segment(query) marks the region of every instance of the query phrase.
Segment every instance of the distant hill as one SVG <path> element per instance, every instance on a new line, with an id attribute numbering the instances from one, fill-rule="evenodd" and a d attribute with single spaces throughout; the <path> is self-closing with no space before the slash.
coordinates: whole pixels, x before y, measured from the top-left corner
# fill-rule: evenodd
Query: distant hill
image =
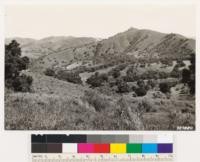
<path id="1" fill-rule="evenodd" d="M 98 47 L 99 47 L 97 53 L 96 52 L 96 57 L 100 57 L 98 56 L 104 57 L 104 59 L 109 57 L 109 55 L 129 55 L 133 56 L 137 58 L 152 58 L 173 57 L 175 58 L 180 57 L 184 57 L 194 52 L 195 52 L 195 40 L 187 38 L 178 34 L 172 34 L 174 33 L 166 34 L 149 30 L 139 30 L 134 28 L 130 28 L 130 29 L 126 31 L 113 36 L 105 40 L 99 42 Z"/>
<path id="2" fill-rule="evenodd" d="M 117 34 L 113 36 L 106 39 L 101 40 L 93 38 L 77 37 L 66 37 L 62 36 L 58 37 L 48 37 L 43 39 L 37 40 L 26 38 L 15 38 L 21 44 L 22 50 L 23 55 L 29 56 L 30 58 L 34 58 L 38 59 L 34 62 L 33 66 L 38 69 L 42 68 L 53 67 L 65 67 L 70 64 L 77 62 L 91 62 L 94 64 L 100 63 L 104 63 L 110 61 L 114 61 L 118 58 L 123 59 L 140 59 L 140 58 L 148 60 L 153 59 L 158 59 L 165 58 L 170 59 L 187 58 L 193 53 L 195 53 L 195 40 L 187 38 L 181 35 L 172 33 L 167 34 L 145 29 L 130 28 L 126 31 Z M 7 39 L 6 42 L 7 42 L 12 39 Z"/>
<path id="3" fill-rule="evenodd" d="M 12 38 L 6 38 L 5 40 L 5 44 L 9 44 L 12 40 L 16 40 L 21 46 L 22 48 L 28 45 L 36 42 L 37 40 L 36 39 L 28 38 L 14 37 Z"/>
<path id="4" fill-rule="evenodd" d="M 96 39 L 94 38 L 81 37 L 77 38 L 78 37 L 71 37 L 59 36 L 57 37 L 49 37 L 38 40 L 27 38 L 18 38 L 20 37 L 12 38 L 7 38 L 5 42 L 6 42 L 7 45 L 11 40 L 15 39 L 16 41 L 20 43 L 22 50 L 22 54 L 23 56 L 27 56 L 31 58 L 39 58 L 39 57 L 48 55 L 53 53 L 57 53 L 58 51 L 63 50 L 67 48 L 70 48 L 86 44 L 91 43 L 96 41 Z"/>

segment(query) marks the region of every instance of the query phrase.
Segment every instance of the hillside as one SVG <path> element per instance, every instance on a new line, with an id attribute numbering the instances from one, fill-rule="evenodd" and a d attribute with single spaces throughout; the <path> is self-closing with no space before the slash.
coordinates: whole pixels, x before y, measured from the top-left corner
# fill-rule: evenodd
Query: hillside
<path id="1" fill-rule="evenodd" d="M 30 58 L 36 59 L 40 57 L 41 57 L 54 53 L 54 54 L 65 49 L 74 47 L 91 43 L 96 41 L 97 40 L 93 38 L 81 37 L 77 38 L 75 37 L 71 37 L 60 36 L 56 37 L 49 37 L 38 40 L 27 38 L 7 38 L 5 41 L 7 45 L 11 40 L 15 39 L 16 41 L 20 43 L 22 50 L 22 56 L 27 56 Z"/>
<path id="2" fill-rule="evenodd" d="M 149 61 L 157 59 L 166 58 L 174 60 L 179 59 L 187 59 L 191 54 L 195 52 L 195 40 L 187 38 L 178 34 L 166 34 L 154 31 L 148 30 L 131 28 L 126 31 L 119 33 L 107 39 L 96 41 L 92 38 L 77 38 L 69 37 L 66 41 L 65 37 L 56 38 L 52 37 L 47 38 L 43 39 L 38 42 L 27 47 L 22 47 L 23 51 L 27 51 L 28 48 L 33 50 L 42 48 L 43 53 L 42 57 L 38 57 L 37 61 L 35 61 L 33 67 L 48 68 L 66 68 L 70 64 L 80 62 L 84 64 L 85 63 L 89 62 L 93 64 L 108 63 L 120 61 L 128 60 L 145 59 Z M 35 46 L 35 44 L 40 45 L 37 49 Z"/>
<path id="3" fill-rule="evenodd" d="M 98 51 L 97 49 L 95 57 L 104 57 L 104 59 L 108 58 L 108 56 L 117 55 L 130 55 L 136 58 L 156 58 L 169 57 L 173 56 L 173 58 L 184 57 L 186 57 L 188 53 L 194 53 L 195 45 L 195 41 L 193 40 L 177 34 L 168 34 L 160 33 L 155 31 L 147 30 L 139 30 L 134 28 L 130 28 L 130 29 L 122 33 L 120 33 L 114 36 L 100 42 L 99 41 L 98 47 Z"/>

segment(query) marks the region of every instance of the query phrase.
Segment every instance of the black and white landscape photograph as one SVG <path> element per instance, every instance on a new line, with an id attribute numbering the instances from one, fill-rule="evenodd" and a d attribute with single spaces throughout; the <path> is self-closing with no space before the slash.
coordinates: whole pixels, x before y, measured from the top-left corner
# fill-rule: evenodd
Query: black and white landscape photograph
<path id="1" fill-rule="evenodd" d="M 195 6 L 187 4 L 166 5 L 152 4 L 147 5 L 137 4 L 92 4 L 76 5 L 71 4 L 59 5 L 6 5 L 5 16 L 5 77 L 4 100 L 5 104 L 4 117 L 5 130 L 185 130 L 195 130 L 195 60 L 196 56 L 195 43 L 195 33 L 196 27 Z"/>

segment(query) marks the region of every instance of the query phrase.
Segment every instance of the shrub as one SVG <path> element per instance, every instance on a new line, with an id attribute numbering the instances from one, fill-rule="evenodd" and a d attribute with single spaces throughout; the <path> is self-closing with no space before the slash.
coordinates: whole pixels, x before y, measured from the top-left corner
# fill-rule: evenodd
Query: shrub
<path id="1" fill-rule="evenodd" d="M 50 76 L 55 76 L 55 71 L 53 69 L 47 68 L 44 73 L 45 75 Z"/>
<path id="2" fill-rule="evenodd" d="M 172 66 L 173 64 L 172 60 L 165 58 L 161 59 L 160 58 L 160 62 L 163 64 L 167 65 L 168 66 Z"/>
<path id="3" fill-rule="evenodd" d="M 171 70 L 170 76 L 174 78 L 180 78 L 180 77 L 181 73 L 180 75 L 181 71 L 180 73 L 178 66 L 176 65 L 172 71 Z"/>
<path id="4" fill-rule="evenodd" d="M 160 90 L 162 93 L 166 93 L 170 92 L 170 86 L 166 83 L 160 83 L 159 86 Z"/>
<path id="5" fill-rule="evenodd" d="M 192 55 L 191 53 L 190 60 L 191 64 L 189 68 L 192 74 L 195 74 L 195 67 L 196 63 L 195 65 L 196 57 L 194 52 Z"/>
<path id="6" fill-rule="evenodd" d="M 108 75 L 105 73 L 101 73 L 103 74 L 99 74 L 99 79 L 104 81 L 108 81 Z"/>
<path id="7" fill-rule="evenodd" d="M 190 94 L 193 95 L 195 94 L 195 79 L 191 79 L 191 80 L 188 85 L 189 85 L 190 89 Z"/>
<path id="8" fill-rule="evenodd" d="M 132 66 L 133 67 L 129 67 L 126 73 L 126 77 L 123 79 L 128 82 L 133 82 L 138 80 L 139 78 L 138 74 L 136 73 L 138 73 L 136 69 Z"/>
<path id="9" fill-rule="evenodd" d="M 182 72 L 182 82 L 185 83 L 189 83 L 190 79 L 191 72 L 187 69 L 183 69 Z"/>
<path id="10" fill-rule="evenodd" d="M 92 87 L 97 87 L 102 86 L 102 80 L 98 79 L 98 78 L 97 74 L 95 72 L 96 75 L 93 75 L 86 80 L 86 83 L 90 84 Z"/>
<path id="11" fill-rule="evenodd" d="M 148 79 L 147 84 L 150 88 L 151 89 L 152 89 L 156 86 L 156 82 L 153 80 L 149 80 Z"/>
<path id="12" fill-rule="evenodd" d="M 136 107 L 131 104 L 131 102 L 122 97 L 115 103 L 113 113 L 114 115 L 112 119 L 115 124 L 115 129 L 122 130 L 143 130 L 143 123 L 141 119 L 135 111 L 135 109 Z"/>
<path id="13" fill-rule="evenodd" d="M 85 93 L 84 97 L 89 104 L 93 106 L 95 110 L 99 112 L 103 110 L 107 107 L 109 107 L 109 103 L 108 99 L 97 93 L 98 92 L 93 91 L 89 90 L 91 91 L 85 91 Z"/>
<path id="14" fill-rule="evenodd" d="M 189 84 L 190 90 L 190 94 L 194 95 L 195 93 L 195 65 L 196 67 L 195 60 L 196 62 L 195 57 L 195 53 L 192 53 L 190 57 L 190 60 L 191 64 L 189 68 L 190 70 L 191 75 L 190 76 L 190 80 L 188 86 Z"/>
<path id="15" fill-rule="evenodd" d="M 147 71 L 145 71 L 142 75 L 141 74 L 139 78 L 142 79 L 149 79 L 158 78 L 158 75 L 156 71 L 152 71 L 151 69 L 151 71 L 149 70 Z"/>
<path id="16" fill-rule="evenodd" d="M 31 90 L 30 88 L 33 80 L 31 76 L 27 76 L 23 74 L 22 75 L 17 77 L 13 82 L 13 87 L 15 91 L 28 92 Z"/>
<path id="17" fill-rule="evenodd" d="M 144 68 L 145 67 L 145 63 L 143 63 L 139 65 L 141 66 L 139 67 Z"/>
<path id="18" fill-rule="evenodd" d="M 137 89 L 137 86 L 134 85 L 130 88 L 134 91 Z"/>
<path id="19" fill-rule="evenodd" d="M 186 64 L 182 61 L 184 60 L 177 60 L 177 63 L 178 67 L 184 67 L 185 65 Z"/>
<path id="20" fill-rule="evenodd" d="M 115 69 L 112 71 L 112 74 L 113 78 L 118 78 L 120 75 L 120 71 Z"/>
<path id="21" fill-rule="evenodd" d="M 98 87 L 103 85 L 103 83 L 108 81 L 108 77 L 107 74 L 103 73 L 104 74 L 99 74 L 97 71 L 96 73 L 86 80 L 86 82 L 92 86 L 93 87 Z"/>
<path id="22" fill-rule="evenodd" d="M 82 83 L 81 76 L 80 78 L 79 73 L 74 72 L 64 71 L 60 70 L 60 72 L 59 70 L 56 76 L 57 78 L 62 80 L 77 84 L 81 84 Z"/>
<path id="23" fill-rule="evenodd" d="M 158 74 L 160 79 L 165 79 L 169 77 L 169 74 L 165 72 L 159 72 Z"/>
<path id="24" fill-rule="evenodd" d="M 124 81 L 122 80 L 118 80 L 117 83 L 118 90 L 116 91 L 119 93 L 124 93 L 132 91 L 131 90 L 131 89 L 128 84 Z"/>
<path id="25" fill-rule="evenodd" d="M 151 112 L 153 109 L 153 105 L 152 107 L 153 104 L 149 101 L 145 99 L 146 100 L 142 100 L 138 103 L 137 108 L 138 113 L 142 114 L 147 112 Z"/>
<path id="26" fill-rule="evenodd" d="M 181 115 L 180 112 L 173 111 L 171 111 L 168 116 L 170 120 L 169 126 L 168 129 L 171 130 L 177 130 L 177 127 L 181 125 L 187 127 L 191 127 L 192 130 L 196 129 L 195 128 L 195 118 L 193 114 L 189 113 L 188 112 L 184 113 L 181 112 Z"/>
<path id="27" fill-rule="evenodd" d="M 145 85 L 144 81 L 140 79 L 140 80 L 137 81 L 137 85 L 140 87 L 145 87 Z"/>
<path id="28" fill-rule="evenodd" d="M 145 88 L 144 87 L 140 87 L 136 89 L 135 92 L 137 95 L 138 96 L 145 96 L 147 92 Z"/>
<path id="29" fill-rule="evenodd" d="M 121 64 L 116 67 L 116 68 L 120 70 L 118 71 L 120 71 L 124 70 L 127 66 L 127 64 Z"/>

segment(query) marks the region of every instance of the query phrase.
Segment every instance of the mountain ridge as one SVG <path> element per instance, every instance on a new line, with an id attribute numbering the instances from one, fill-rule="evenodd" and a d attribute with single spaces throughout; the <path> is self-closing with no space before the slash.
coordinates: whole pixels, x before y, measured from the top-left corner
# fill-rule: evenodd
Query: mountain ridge
<path id="1" fill-rule="evenodd" d="M 133 59 L 154 59 L 167 58 L 171 59 L 176 58 L 186 58 L 193 53 L 195 53 L 195 40 L 186 37 L 179 34 L 171 33 L 167 34 L 147 29 L 139 29 L 130 27 L 128 30 L 118 33 L 106 39 L 98 39 L 90 37 L 54 36 L 44 38 L 37 40 L 26 38 L 24 42 L 18 38 L 22 42 L 22 53 L 32 58 L 36 58 L 38 62 L 35 64 L 40 67 L 64 66 L 74 62 L 85 61 L 91 61 L 96 64 L 111 61 L 113 61 L 117 58 L 123 59 L 127 59 L 131 57 Z M 25 43 L 27 39 L 27 43 Z"/>

